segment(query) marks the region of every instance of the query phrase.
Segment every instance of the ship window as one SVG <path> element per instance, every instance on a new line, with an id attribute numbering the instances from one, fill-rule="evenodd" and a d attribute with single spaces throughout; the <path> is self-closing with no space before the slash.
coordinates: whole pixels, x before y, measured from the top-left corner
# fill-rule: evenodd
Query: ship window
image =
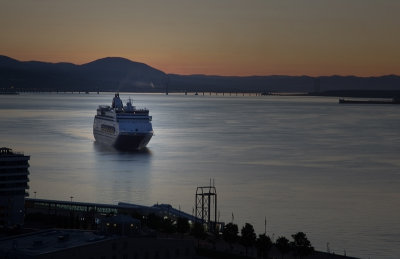
<path id="1" fill-rule="evenodd" d="M 103 124 L 101 126 L 101 130 L 106 133 L 113 134 L 115 133 L 115 128 L 112 126 L 107 125 Z"/>

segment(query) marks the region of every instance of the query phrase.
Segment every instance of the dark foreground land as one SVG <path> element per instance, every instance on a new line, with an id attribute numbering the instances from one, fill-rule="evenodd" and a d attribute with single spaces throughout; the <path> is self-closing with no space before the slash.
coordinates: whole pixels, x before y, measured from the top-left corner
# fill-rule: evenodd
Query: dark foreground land
<path id="1" fill-rule="evenodd" d="M 291 251 L 282 255 L 274 245 L 267 254 L 262 254 L 254 247 L 247 248 L 247 256 L 245 247 L 237 243 L 231 245 L 219 238 L 197 239 L 189 234 L 167 234 L 159 232 L 143 233 L 132 236 L 112 235 L 107 235 L 95 231 L 68 229 L 38 229 L 16 235 L 8 235 L 0 234 L 0 258 L 73 258 L 96 258 L 100 259 L 113 258 L 164 258 L 168 259 L 173 258 L 191 258 L 200 259 L 204 258 L 227 259 L 251 259 L 256 258 L 283 259 L 356 259 L 358 258 L 315 251 L 309 255 L 300 257 L 294 255 Z M 89 242 L 86 237 L 90 237 Z"/>
<path id="2" fill-rule="evenodd" d="M 25 228 L 0 231 L 0 258 L 13 255 L 9 258 L 72 258 L 70 257 L 99 259 L 114 258 L 200 258 L 265 258 L 276 259 L 281 258 L 336 259 L 355 258 L 342 255 L 314 251 L 305 234 L 300 232 L 292 236 L 293 241 L 286 240 L 286 250 L 278 246 L 278 239 L 275 243 L 268 237 L 260 234 L 257 238 L 252 225 L 247 223 L 240 232 L 238 226 L 232 223 L 222 224 L 220 230 L 211 232 L 207 231 L 205 224 L 191 221 L 191 215 L 178 211 L 175 215 L 171 212 L 176 211 L 171 207 L 165 213 L 157 207 L 125 207 L 121 205 L 93 204 L 77 202 L 55 201 L 35 199 L 27 199 L 26 204 Z M 102 206 L 104 210 L 96 210 Z M 112 211 L 107 209 L 117 209 Z M 187 218 L 182 217 L 187 214 Z"/>

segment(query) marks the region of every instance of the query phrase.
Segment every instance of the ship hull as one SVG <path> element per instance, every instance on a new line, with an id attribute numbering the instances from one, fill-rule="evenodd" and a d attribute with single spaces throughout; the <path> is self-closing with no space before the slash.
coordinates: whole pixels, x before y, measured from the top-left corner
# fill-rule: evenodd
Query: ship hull
<path id="1" fill-rule="evenodd" d="M 152 137 L 153 133 L 130 133 L 115 135 L 107 134 L 100 131 L 94 130 L 94 135 L 96 142 L 111 146 L 119 150 L 124 150 L 128 151 L 133 150 L 138 150 L 144 148 L 149 142 Z"/>

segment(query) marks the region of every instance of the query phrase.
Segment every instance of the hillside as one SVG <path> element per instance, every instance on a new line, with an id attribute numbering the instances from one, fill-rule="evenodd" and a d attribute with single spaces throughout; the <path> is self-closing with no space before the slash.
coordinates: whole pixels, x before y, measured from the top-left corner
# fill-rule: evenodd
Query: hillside
<path id="1" fill-rule="evenodd" d="M 0 56 L 0 89 L 8 88 L 12 86 L 16 89 L 28 91 L 34 90 L 47 91 L 147 91 L 164 91 L 167 80 L 166 74 L 145 64 L 131 61 L 127 59 L 112 57 L 105 58 L 81 65 L 77 65 L 69 63 L 50 63 L 34 61 L 22 62 L 10 58 L 5 56 Z"/>
<path id="2" fill-rule="evenodd" d="M 266 76 L 250 76 L 246 77 L 230 76 L 186 75 L 168 74 L 144 64 L 118 57 L 110 57 L 99 59 L 83 65 L 77 65 L 70 63 L 51 63 L 35 61 L 19 61 L 6 56 L 0 56 L 0 89 L 13 88 L 20 91 L 121 91 L 144 92 L 165 92 L 167 87 L 169 92 L 179 91 L 218 92 L 311 92 L 322 95 L 337 94 L 347 92 L 355 96 L 359 92 L 375 93 L 381 91 L 388 93 L 396 93 L 400 91 L 400 77 L 395 75 L 376 77 L 332 76 L 311 77 L 307 76 L 282 76 L 278 75 Z"/>

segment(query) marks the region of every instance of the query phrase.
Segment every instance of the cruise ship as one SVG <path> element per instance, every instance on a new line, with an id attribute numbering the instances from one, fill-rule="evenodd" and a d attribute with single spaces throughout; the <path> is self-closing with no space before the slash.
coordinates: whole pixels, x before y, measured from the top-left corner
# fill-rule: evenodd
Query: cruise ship
<path id="1" fill-rule="evenodd" d="M 112 101 L 112 106 L 104 105 L 100 105 L 97 110 L 97 114 L 95 116 L 93 126 L 93 133 L 97 142 L 112 146 L 120 150 L 138 150 L 146 147 L 153 135 L 152 120 L 152 116 L 149 116 L 149 109 L 138 109 L 132 105 L 131 99 L 128 100 L 125 107 L 117 92 Z"/>

